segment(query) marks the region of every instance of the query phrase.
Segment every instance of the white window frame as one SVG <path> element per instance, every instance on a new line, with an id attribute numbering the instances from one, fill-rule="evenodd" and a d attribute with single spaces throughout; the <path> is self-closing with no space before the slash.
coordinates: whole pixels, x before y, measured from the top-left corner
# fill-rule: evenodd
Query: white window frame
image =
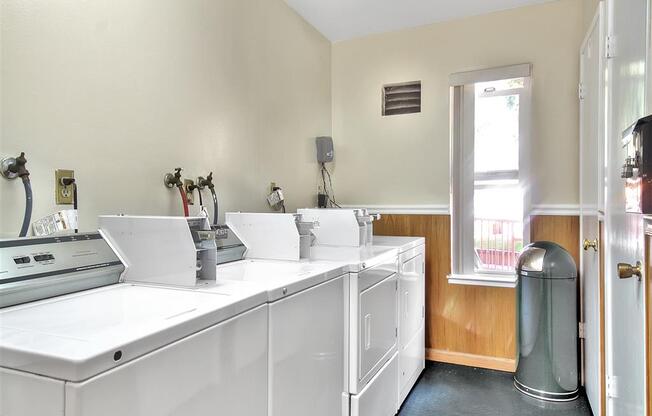
<path id="1" fill-rule="evenodd" d="M 484 271 L 480 273 L 475 271 L 474 224 L 474 215 L 473 202 L 475 186 L 474 155 L 475 83 L 517 78 L 524 78 L 523 88 L 482 93 L 484 97 L 519 94 L 519 166 L 518 175 L 519 185 L 523 190 L 523 244 L 529 244 L 530 187 L 530 124 L 532 69 L 530 63 L 455 74 L 450 76 L 450 98 L 451 108 L 450 115 L 450 195 L 451 217 L 451 273 L 448 277 L 449 283 L 460 284 L 505 287 L 515 287 L 517 280 L 515 272 Z M 512 171 L 503 173 L 508 176 L 514 176 Z"/>

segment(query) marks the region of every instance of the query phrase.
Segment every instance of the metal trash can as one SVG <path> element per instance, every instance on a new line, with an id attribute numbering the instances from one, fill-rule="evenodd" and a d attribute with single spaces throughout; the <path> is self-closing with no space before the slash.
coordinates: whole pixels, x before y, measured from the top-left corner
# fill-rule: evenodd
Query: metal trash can
<path id="1" fill-rule="evenodd" d="M 551 242 L 535 242 L 525 247 L 518 260 L 516 271 L 518 275 L 518 300 L 519 314 L 518 318 L 519 360 L 514 380 L 515 387 L 524 394 L 543 400 L 554 401 L 570 401 L 578 398 L 578 320 L 577 297 L 577 267 L 571 255 L 559 245 Z"/>

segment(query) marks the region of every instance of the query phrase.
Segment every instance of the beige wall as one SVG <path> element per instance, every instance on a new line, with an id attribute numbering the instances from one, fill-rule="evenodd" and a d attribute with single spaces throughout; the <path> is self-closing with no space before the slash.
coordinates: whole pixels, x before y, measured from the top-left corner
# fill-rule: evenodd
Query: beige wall
<path id="1" fill-rule="evenodd" d="M 586 33 L 592 22 L 597 10 L 600 0 L 581 0 L 583 9 L 583 24 L 584 32 Z"/>
<path id="2" fill-rule="evenodd" d="M 554 2 L 354 40 L 334 44 L 332 57 L 333 111 L 333 133 L 336 146 L 335 188 L 340 201 L 349 204 L 409 205 L 416 204 L 448 204 L 449 186 L 449 73 L 528 62 L 533 64 L 533 113 L 532 132 L 533 204 L 578 204 L 578 103 L 577 98 L 579 46 L 583 37 L 583 5 L 581 0 L 562 0 Z M 381 117 L 381 88 L 384 83 L 422 80 L 422 114 Z"/>
<path id="3" fill-rule="evenodd" d="M 279 0 L 130 0 L 60 1 L 6 0 L 0 1 L 0 156 L 26 151 L 35 193 L 34 220 L 60 208 L 54 205 L 54 168 L 75 169 L 80 189 L 81 229 L 95 229 L 97 214 L 117 213 L 170 215 L 181 213 L 178 195 L 162 185 L 163 174 L 180 165 L 191 179 L 214 170 L 223 210 L 266 210 L 264 197 L 272 180 L 285 188 L 289 209 L 312 204 L 317 181 L 313 137 L 331 133 L 330 43 Z M 0 235 L 16 235 L 22 221 L 23 191 L 20 181 L 1 180 L 0 185 Z"/>

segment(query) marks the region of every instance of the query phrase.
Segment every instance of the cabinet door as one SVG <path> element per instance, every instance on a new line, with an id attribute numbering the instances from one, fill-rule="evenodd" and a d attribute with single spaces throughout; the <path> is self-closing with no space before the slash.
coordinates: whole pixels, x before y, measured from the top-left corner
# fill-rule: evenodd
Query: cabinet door
<path id="1" fill-rule="evenodd" d="M 618 272 L 618 263 L 636 264 L 644 261 L 644 219 L 642 215 L 626 213 L 624 209 L 626 189 L 621 174 L 621 167 L 626 156 L 621 139 L 624 130 L 639 118 L 650 113 L 650 101 L 646 104 L 646 93 L 652 84 L 645 82 L 650 79 L 650 68 L 645 64 L 649 58 L 648 36 L 650 23 L 647 0 L 624 1 L 610 0 L 607 5 L 608 32 L 617 42 L 617 52 L 607 63 L 608 78 L 607 145 L 607 181 L 605 223 L 606 344 L 607 372 L 609 383 L 606 414 L 610 416 L 639 416 L 645 414 L 645 331 L 644 281 L 636 278 L 620 279 Z M 631 68 L 642 68 L 637 71 Z"/>
<path id="2" fill-rule="evenodd" d="M 605 187 L 604 156 L 604 100 L 603 93 L 604 89 L 603 74 L 604 56 L 602 43 L 604 38 L 603 8 L 600 4 L 598 14 L 590 28 L 580 51 L 580 82 L 581 88 L 580 111 L 580 184 L 580 245 L 585 247 L 580 253 L 580 284 L 581 298 L 580 319 L 584 324 L 584 338 L 581 342 L 583 373 L 583 381 L 587 397 L 594 414 L 604 414 L 601 399 L 604 393 L 601 388 L 604 371 L 601 365 L 601 340 L 602 334 L 601 309 L 602 289 L 600 263 L 600 253 L 603 243 L 599 238 L 599 221 L 604 213 L 603 191 Z M 592 242 L 593 247 L 583 245 Z"/>
<path id="3" fill-rule="evenodd" d="M 100 375 L 81 383 L 67 383 L 65 396 L 66 416 L 212 416 L 216 415 L 267 416 L 267 355 L 268 311 L 265 305 L 176 342 Z"/>
<path id="4" fill-rule="evenodd" d="M 270 305 L 270 416 L 332 416 L 341 412 L 344 387 L 345 371 L 344 356 L 345 352 L 344 327 L 345 322 L 344 289 L 348 281 L 343 276 L 274 303 Z"/>

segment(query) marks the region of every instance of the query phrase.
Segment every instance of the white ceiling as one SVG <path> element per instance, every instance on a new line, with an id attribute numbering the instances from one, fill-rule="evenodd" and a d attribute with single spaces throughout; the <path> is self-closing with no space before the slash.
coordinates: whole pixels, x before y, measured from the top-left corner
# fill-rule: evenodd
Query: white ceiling
<path id="1" fill-rule="evenodd" d="M 325 36 L 334 42 L 372 34 L 393 31 L 443 21 L 472 16 L 534 4 L 543 3 L 551 0 L 286 0 L 287 4 L 295 10 Z"/>

